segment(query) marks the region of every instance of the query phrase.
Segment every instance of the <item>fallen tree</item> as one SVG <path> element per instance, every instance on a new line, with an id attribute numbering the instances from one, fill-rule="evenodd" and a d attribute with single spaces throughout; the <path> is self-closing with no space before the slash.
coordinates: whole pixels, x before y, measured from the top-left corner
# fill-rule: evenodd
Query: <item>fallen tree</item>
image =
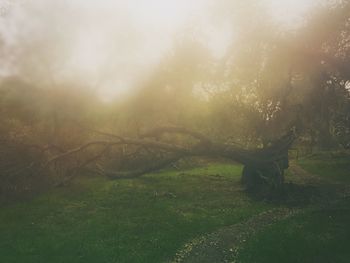
<path id="1" fill-rule="evenodd" d="M 43 167 L 46 168 L 62 160 L 78 154 L 92 147 L 97 147 L 101 149 L 85 160 L 81 161 L 76 165 L 70 169 L 70 174 L 65 178 L 71 179 L 76 173 L 80 169 L 87 166 L 94 166 L 95 171 L 112 179 L 135 178 L 153 171 L 159 170 L 183 158 L 194 156 L 216 158 L 223 158 L 238 162 L 244 165 L 242 176 L 242 182 L 248 190 L 255 191 L 267 186 L 269 190 L 278 189 L 282 187 L 284 180 L 284 171 L 288 166 L 288 150 L 296 137 L 294 130 L 292 130 L 277 140 L 271 143 L 267 147 L 251 150 L 242 148 L 235 145 L 215 142 L 201 133 L 180 127 L 159 127 L 141 135 L 139 138 L 129 138 L 98 131 L 92 131 L 106 139 L 88 142 L 76 148 L 60 153 L 49 158 Z M 113 147 L 131 147 L 133 151 L 132 156 L 151 155 L 155 158 L 145 163 L 140 168 L 124 170 L 107 170 L 97 162 L 105 156 Z M 182 143 L 174 143 L 170 138 L 175 135 L 188 137 L 190 141 L 186 144 Z M 127 153 L 131 156 L 130 152 Z"/>

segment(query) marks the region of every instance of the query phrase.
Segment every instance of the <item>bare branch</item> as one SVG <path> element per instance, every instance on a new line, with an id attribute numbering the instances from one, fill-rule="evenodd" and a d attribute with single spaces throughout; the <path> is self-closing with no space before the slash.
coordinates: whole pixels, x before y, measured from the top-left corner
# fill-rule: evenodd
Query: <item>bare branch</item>
<path id="1" fill-rule="evenodd" d="M 163 126 L 165 127 L 160 127 L 147 132 L 142 135 L 141 138 L 152 137 L 157 137 L 165 133 L 176 133 L 188 135 L 193 137 L 197 139 L 203 143 L 209 143 L 211 142 L 209 138 L 198 132 L 194 131 L 188 129 L 183 127 L 169 126 Z"/>
<path id="2" fill-rule="evenodd" d="M 90 128 L 88 129 L 87 130 L 92 132 L 98 134 L 109 137 L 120 140 L 121 140 L 125 139 L 121 136 L 114 134 L 110 133 L 97 130 L 91 129 Z"/>
<path id="3" fill-rule="evenodd" d="M 199 143 L 187 148 L 176 145 L 148 139 L 133 139 L 116 136 L 115 140 L 103 141 L 93 141 L 55 156 L 48 161 L 46 165 L 61 159 L 72 155 L 94 146 L 103 146 L 102 151 L 82 163 L 71 171 L 76 171 L 85 166 L 103 157 L 107 150 L 117 145 L 132 145 L 137 146 L 141 149 L 155 150 L 156 152 L 163 153 L 168 157 L 161 157 L 161 160 L 145 167 L 131 171 L 106 171 L 101 167 L 97 167 L 100 173 L 114 179 L 127 178 L 134 178 L 153 171 L 158 170 L 186 156 L 199 156 L 217 158 L 227 158 L 241 163 L 247 165 L 255 164 L 262 166 L 272 163 L 281 159 L 288 149 L 295 138 L 295 134 L 291 132 L 281 138 L 267 148 L 253 150 L 249 150 L 228 144 L 218 143 L 211 142 L 208 138 L 201 134 L 184 128 L 174 127 L 164 127 L 153 130 L 142 137 L 151 137 L 165 133 L 174 133 L 187 134 L 199 140 Z"/>
<path id="4" fill-rule="evenodd" d="M 49 160 L 48 161 L 45 166 L 57 160 L 71 155 L 82 151 L 92 146 L 100 145 L 101 146 L 109 146 L 111 147 L 117 145 L 131 145 L 142 146 L 146 147 L 155 148 L 168 151 L 170 152 L 179 153 L 185 154 L 188 153 L 188 149 L 175 145 L 159 142 L 148 140 L 140 140 L 136 139 L 122 138 L 122 140 L 113 142 L 109 141 L 93 141 L 85 144 L 81 146 L 70 150 L 61 154 L 55 156 Z"/>
<path id="5" fill-rule="evenodd" d="M 144 168 L 131 171 L 118 171 L 120 172 L 112 171 L 108 171 L 104 170 L 100 165 L 98 168 L 99 172 L 104 175 L 112 179 L 129 179 L 139 177 L 145 174 L 159 170 L 179 160 L 183 156 L 179 155 L 175 155 L 175 156 L 170 157 Z"/>

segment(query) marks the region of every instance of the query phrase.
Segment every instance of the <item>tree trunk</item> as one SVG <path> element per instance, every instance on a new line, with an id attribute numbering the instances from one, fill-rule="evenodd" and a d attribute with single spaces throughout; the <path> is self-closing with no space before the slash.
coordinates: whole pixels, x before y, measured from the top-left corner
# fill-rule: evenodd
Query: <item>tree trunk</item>
<path id="1" fill-rule="evenodd" d="M 284 170 L 276 163 L 271 163 L 260 166 L 253 164 L 245 165 L 242 174 L 242 182 L 248 192 L 258 192 L 262 190 L 272 191 L 281 189 L 283 187 L 284 179 Z"/>
<path id="2" fill-rule="evenodd" d="M 284 170 L 288 168 L 289 166 L 288 151 L 285 151 L 278 160 L 261 164 L 257 163 L 253 163 L 245 164 L 242 173 L 242 183 L 248 191 L 253 192 L 258 192 L 262 190 L 270 191 L 279 191 L 283 188 L 284 180 Z"/>
<path id="3" fill-rule="evenodd" d="M 99 170 L 99 172 L 115 179 L 128 178 L 134 178 L 155 170 L 158 170 L 181 158 L 192 156 L 208 157 L 213 158 L 226 158 L 243 164 L 244 166 L 242 177 L 242 182 L 248 191 L 259 191 L 265 188 L 267 191 L 283 189 L 284 175 L 284 169 L 288 168 L 288 151 L 295 138 L 295 132 L 292 130 L 282 137 L 266 146 L 266 148 L 250 150 L 241 148 L 234 145 L 226 144 L 219 142 L 214 142 L 200 133 L 179 127 L 161 127 L 145 134 L 139 138 L 129 138 L 103 133 L 99 133 L 105 136 L 110 136 L 109 140 L 92 141 L 78 147 L 59 154 L 49 159 L 43 166 L 44 167 L 56 163 L 59 159 L 64 159 L 73 154 L 78 154 L 90 147 L 102 147 L 102 151 L 95 156 L 80 164 L 78 168 L 86 166 L 104 156 L 108 149 L 112 147 L 123 147 L 130 145 L 139 149 L 146 149 L 161 153 L 164 159 L 156 160 L 146 167 L 136 167 L 136 169 L 129 171 L 105 171 L 102 166 Z M 165 133 L 171 133 L 188 135 L 200 141 L 194 144 L 181 145 L 160 140 L 153 140 L 149 138 L 158 138 Z M 138 154 L 142 155 L 141 150 Z"/>

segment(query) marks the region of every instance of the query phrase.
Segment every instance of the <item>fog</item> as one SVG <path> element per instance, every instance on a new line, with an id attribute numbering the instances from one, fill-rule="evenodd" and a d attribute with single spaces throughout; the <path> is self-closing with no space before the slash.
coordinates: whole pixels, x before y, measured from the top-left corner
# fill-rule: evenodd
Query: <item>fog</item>
<path id="1" fill-rule="evenodd" d="M 0 75 L 7 76 L 16 74 L 25 79 L 51 86 L 61 82 L 77 83 L 91 89 L 95 89 L 102 99 L 107 100 L 126 93 L 138 86 L 152 71 L 158 64 L 187 33 L 205 45 L 215 60 L 219 60 L 233 44 L 239 32 L 232 21 L 232 17 L 239 8 L 239 1 L 234 1 L 232 10 L 223 10 L 221 6 L 227 6 L 228 1 L 198 0 L 144 0 L 121 1 L 103 0 L 99 1 L 91 0 L 59 1 L 55 0 L 0 0 L 1 15 L 0 20 L 0 54 L 2 62 L 0 66 Z M 268 12 L 276 22 L 287 28 L 293 28 L 302 22 L 302 18 L 316 1 L 291 0 L 285 1 L 266 0 L 261 2 L 262 12 Z"/>
<path id="2" fill-rule="evenodd" d="M 276 258 L 293 262 L 316 262 L 318 258 L 337 263 L 349 257 L 350 213 L 343 217 L 344 208 L 350 206 L 350 0 L 0 0 L 0 208 L 0 262 L 193 262 L 251 262 L 257 259 L 267 262 L 275 262 Z M 256 244 L 255 234 L 265 232 L 272 232 Z M 282 234 L 280 225 L 295 225 Z"/>

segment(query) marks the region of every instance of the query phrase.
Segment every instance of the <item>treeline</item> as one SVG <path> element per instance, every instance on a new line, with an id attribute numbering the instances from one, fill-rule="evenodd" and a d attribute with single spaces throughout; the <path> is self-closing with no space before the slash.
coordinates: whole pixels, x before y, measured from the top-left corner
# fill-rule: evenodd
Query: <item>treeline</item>
<path id="1" fill-rule="evenodd" d="M 137 155 L 133 146 L 119 146 L 101 148 L 98 144 L 56 161 L 50 162 L 57 156 L 92 141 L 107 140 L 116 135 L 138 138 L 149 129 L 161 126 L 179 126 L 198 131 L 218 141 L 247 148 L 262 148 L 281 136 L 293 127 L 299 136 L 296 146 L 311 149 L 348 149 L 350 145 L 350 7 L 349 1 L 341 1 L 331 6 L 321 7 L 296 30 L 286 31 L 275 24 L 253 4 L 248 4 L 238 11 L 227 2 L 224 8 L 229 11 L 225 17 L 240 27 L 238 36 L 225 55 L 219 59 L 212 56 L 205 44 L 188 32 L 180 37 L 169 54 L 165 56 L 147 80 L 142 81 L 134 93 L 110 103 L 101 102 L 93 89 L 77 83 L 61 80 L 54 83 L 32 80 L 19 74 L 1 79 L 0 88 L 0 190 L 3 197 L 20 195 L 44 188 L 48 185 L 60 185 L 77 173 L 97 172 L 98 168 L 125 169 L 150 162 L 162 153 L 145 150 L 141 158 Z M 170 140 L 191 143 L 180 135 Z M 49 80 L 50 75 L 41 77 Z M 97 156 L 96 161 L 89 161 Z"/>

